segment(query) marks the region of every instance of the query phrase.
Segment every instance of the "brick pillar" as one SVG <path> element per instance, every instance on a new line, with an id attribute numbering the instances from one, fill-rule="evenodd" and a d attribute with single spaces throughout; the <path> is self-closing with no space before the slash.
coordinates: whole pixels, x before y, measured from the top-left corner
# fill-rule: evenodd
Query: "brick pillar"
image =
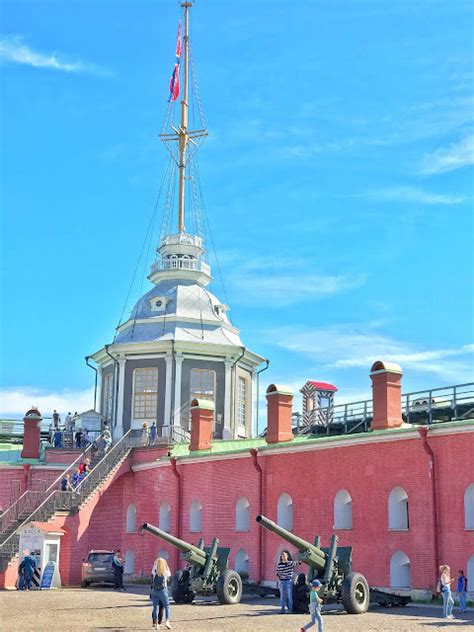
<path id="1" fill-rule="evenodd" d="M 32 407 L 26 414 L 24 418 L 24 426 L 23 449 L 21 455 L 22 458 L 39 458 L 40 452 L 40 426 L 42 419 L 41 415 L 37 408 Z"/>
<path id="2" fill-rule="evenodd" d="M 397 364 L 388 362 L 378 361 L 373 364 L 370 375 L 372 381 L 373 401 L 373 419 L 371 425 L 371 430 L 380 430 L 399 427 L 403 425 L 401 402 L 401 390 L 402 368 Z"/>
<path id="3" fill-rule="evenodd" d="M 191 440 L 189 450 L 192 451 L 206 450 L 212 448 L 212 436 L 214 416 L 215 407 L 213 402 L 208 400 L 200 400 L 196 399 L 191 402 L 190 412 L 191 410 Z"/>
<path id="4" fill-rule="evenodd" d="M 267 427 L 266 442 L 270 444 L 293 440 L 292 423 L 292 414 L 293 392 L 292 388 L 288 386 L 278 385 L 273 384 L 268 387 L 266 392 L 267 402 Z"/>

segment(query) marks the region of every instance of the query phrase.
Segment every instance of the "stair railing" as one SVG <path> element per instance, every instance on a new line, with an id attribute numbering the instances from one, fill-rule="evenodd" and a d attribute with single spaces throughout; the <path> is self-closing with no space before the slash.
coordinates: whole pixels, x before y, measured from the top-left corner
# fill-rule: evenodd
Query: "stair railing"
<path id="1" fill-rule="evenodd" d="M 100 482 L 106 478 L 117 464 L 129 453 L 132 448 L 141 445 L 142 430 L 131 430 L 126 432 L 121 439 L 114 444 L 94 467 L 90 473 L 77 485 L 73 492 L 77 506 L 79 506 L 93 493 Z"/>
<path id="2" fill-rule="evenodd" d="M 20 517 L 26 513 L 30 514 L 46 500 L 55 489 L 59 489 L 62 479 L 68 474 L 71 476 L 77 469 L 80 462 L 90 456 L 92 445 L 90 445 L 69 465 L 60 474 L 49 486 L 45 491 L 38 491 L 26 490 L 0 517 L 0 541 L 1 539 L 1 534 L 4 533 L 20 520 Z"/>

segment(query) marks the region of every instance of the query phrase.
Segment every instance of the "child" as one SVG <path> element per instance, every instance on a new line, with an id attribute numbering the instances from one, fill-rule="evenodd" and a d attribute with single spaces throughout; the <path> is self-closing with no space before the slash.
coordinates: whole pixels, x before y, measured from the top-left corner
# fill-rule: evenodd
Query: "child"
<path id="1" fill-rule="evenodd" d="M 323 584 L 318 580 L 313 580 L 311 583 L 310 599 L 310 603 L 309 607 L 311 618 L 310 622 L 301 628 L 301 632 L 304 632 L 310 628 L 318 622 L 318 632 L 323 632 L 323 623 L 321 611 L 321 605 L 323 601 L 319 596 L 318 592 L 319 592 Z"/>

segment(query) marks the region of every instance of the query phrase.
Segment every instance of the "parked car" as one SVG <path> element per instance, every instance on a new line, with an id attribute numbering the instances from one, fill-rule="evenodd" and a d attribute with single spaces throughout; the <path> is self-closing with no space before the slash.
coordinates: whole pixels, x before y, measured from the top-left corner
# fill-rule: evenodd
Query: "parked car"
<path id="1" fill-rule="evenodd" d="M 114 583 L 114 572 L 112 562 L 114 555 L 114 551 L 102 550 L 91 550 L 85 560 L 83 560 L 81 574 L 81 583 L 82 587 L 87 587 L 94 582 L 99 583 L 110 582 Z"/>

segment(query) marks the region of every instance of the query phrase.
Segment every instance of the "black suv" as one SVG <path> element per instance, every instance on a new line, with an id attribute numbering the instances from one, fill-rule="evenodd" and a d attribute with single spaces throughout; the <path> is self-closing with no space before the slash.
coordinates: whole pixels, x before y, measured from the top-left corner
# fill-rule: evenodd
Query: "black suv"
<path id="1" fill-rule="evenodd" d="M 112 563 L 114 555 L 114 551 L 100 550 L 91 550 L 82 564 L 81 579 L 81 583 L 82 587 L 87 587 L 93 582 L 101 583 L 106 582 L 114 582 L 114 571 Z"/>

